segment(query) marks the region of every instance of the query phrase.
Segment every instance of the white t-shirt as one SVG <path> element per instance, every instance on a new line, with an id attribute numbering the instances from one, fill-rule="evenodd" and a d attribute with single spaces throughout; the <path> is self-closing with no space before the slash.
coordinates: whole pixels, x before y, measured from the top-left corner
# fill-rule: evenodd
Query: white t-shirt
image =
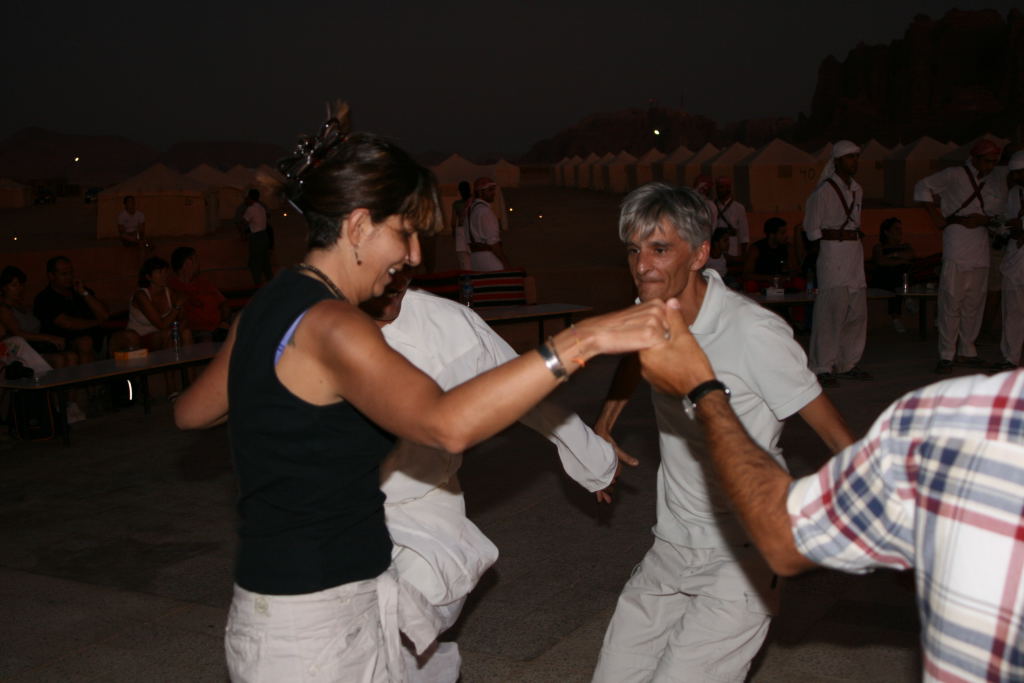
<path id="1" fill-rule="evenodd" d="M 381 466 L 382 489 L 387 497 L 384 514 L 395 546 L 393 555 L 400 578 L 414 586 L 433 606 L 451 605 L 470 592 L 486 569 L 497 559 L 497 549 L 466 516 L 463 496 L 455 476 L 463 456 L 401 440 Z M 514 350 L 468 307 L 418 290 L 407 291 L 398 319 L 383 328 L 384 339 L 395 349 L 447 390 L 517 356 Z M 554 443 L 565 472 L 590 492 L 605 488 L 612 480 L 617 462 L 612 446 L 592 432 L 577 416 L 556 403 L 544 401 L 519 420 Z M 439 630 L 446 629 L 458 614 L 459 602 L 454 610 L 440 610 Z"/>
<path id="2" fill-rule="evenodd" d="M 500 229 L 500 224 L 491 207 L 486 201 L 478 198 L 472 201 L 469 208 L 468 221 L 468 227 L 469 239 L 471 243 L 494 244 L 501 242 Z M 477 251 L 471 253 L 471 262 L 474 270 L 485 271 L 501 270 L 503 266 L 495 254 L 489 251 Z"/>
<path id="3" fill-rule="evenodd" d="M 715 270 L 723 279 L 727 274 L 728 270 L 727 263 L 727 259 L 723 253 L 720 257 L 716 258 L 709 256 L 704 267 Z"/>
<path id="4" fill-rule="evenodd" d="M 822 240 L 822 229 L 838 229 L 854 232 L 860 228 L 863 191 L 857 181 L 851 178 L 849 187 L 837 174 L 831 177 L 844 197 L 842 201 L 830 183 L 823 181 L 809 197 L 806 203 L 803 227 L 809 240 L 820 240 L 820 249 L 817 264 L 818 289 L 842 287 L 853 289 L 867 288 L 864 270 L 864 248 L 860 239 L 844 240 Z M 843 201 L 853 209 L 849 221 L 843 205 Z"/>
<path id="5" fill-rule="evenodd" d="M 119 215 L 117 220 L 118 224 L 122 231 L 131 235 L 138 235 L 139 231 L 139 227 L 145 223 L 145 217 L 143 212 L 137 210 L 133 213 L 130 213 L 126 210 L 122 210 Z"/>
<path id="6" fill-rule="evenodd" d="M 731 226 L 738 234 L 730 237 L 728 253 L 733 256 L 740 256 L 740 244 L 749 243 L 749 229 L 745 207 L 740 203 L 731 199 L 721 206 L 716 204 L 717 220 L 714 228 L 727 228 Z"/>
<path id="7" fill-rule="evenodd" d="M 974 214 L 996 215 L 1002 210 L 1006 195 L 1000 187 L 1006 186 L 991 174 L 984 178 L 978 178 L 977 171 L 969 160 L 966 165 L 947 168 L 918 181 L 914 189 L 914 201 L 932 203 L 934 196 L 939 197 L 941 215 L 947 218 L 952 215 L 967 216 Z M 990 261 L 990 246 L 988 232 L 984 227 L 970 229 L 958 224 L 950 224 L 943 229 L 943 260 L 968 268 L 988 268 Z M 964 206 L 965 201 L 975 193 L 970 177 L 981 186 L 981 198 L 974 198 Z"/>
<path id="8" fill-rule="evenodd" d="M 266 230 L 267 220 L 266 210 L 260 202 L 254 202 L 244 211 L 243 218 L 249 227 L 251 233 L 257 233 Z"/>
<path id="9" fill-rule="evenodd" d="M 806 356 L 785 321 L 749 298 L 728 289 L 713 270 L 702 273 L 709 284 L 700 311 L 690 330 L 708 357 L 717 378 L 731 390 L 730 404 L 754 441 L 784 466 L 778 442 L 785 420 L 802 409 L 822 392 L 814 374 L 808 369 Z M 657 522 L 653 532 L 657 537 L 677 545 L 700 548 L 731 546 L 750 542 L 710 470 L 711 461 L 702 427 L 684 411 L 681 399 L 652 391 L 660 438 L 661 463 L 657 480 Z"/>

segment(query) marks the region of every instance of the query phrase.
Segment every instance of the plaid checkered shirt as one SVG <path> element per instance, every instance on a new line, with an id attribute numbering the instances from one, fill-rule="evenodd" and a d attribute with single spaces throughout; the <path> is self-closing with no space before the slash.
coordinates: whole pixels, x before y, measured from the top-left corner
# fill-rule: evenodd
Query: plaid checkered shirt
<path id="1" fill-rule="evenodd" d="M 878 567 L 915 570 L 924 657 L 924 679 L 930 681 L 1024 681 L 1024 404 L 1024 371 L 969 377 L 940 382 L 904 396 L 882 414 L 865 437 L 830 460 L 819 472 L 792 483 L 787 502 L 797 549 L 816 564 L 859 574 Z"/>

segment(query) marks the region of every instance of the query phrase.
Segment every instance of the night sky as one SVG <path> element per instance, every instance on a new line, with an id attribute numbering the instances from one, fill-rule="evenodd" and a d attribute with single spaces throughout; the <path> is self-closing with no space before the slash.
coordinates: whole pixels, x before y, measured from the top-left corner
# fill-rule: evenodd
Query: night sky
<path id="1" fill-rule="evenodd" d="M 341 96 L 352 103 L 357 128 L 391 136 L 411 150 L 516 155 L 590 113 L 645 106 L 650 99 L 726 122 L 747 117 L 792 116 L 808 109 L 820 61 L 829 53 L 841 58 L 859 42 L 884 43 L 900 37 L 916 13 L 939 17 L 949 9 L 994 8 L 1004 15 L 1016 2 L 863 0 L 859 3 L 834 2 L 719 3 L 619 1 L 569 2 L 246 2 L 211 0 L 199 3 L 8 2 L 0 31 L 0 52 L 4 58 L 4 103 L 0 110 L 0 139 L 29 124 L 70 133 L 123 135 L 161 148 L 180 140 L 246 140 L 290 145 L 296 134 L 318 126 L 326 99 Z"/>

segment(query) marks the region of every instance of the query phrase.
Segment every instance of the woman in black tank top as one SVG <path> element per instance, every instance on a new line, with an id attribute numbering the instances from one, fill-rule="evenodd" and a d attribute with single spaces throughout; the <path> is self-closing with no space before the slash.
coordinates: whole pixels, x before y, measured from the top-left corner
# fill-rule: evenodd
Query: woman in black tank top
<path id="1" fill-rule="evenodd" d="M 297 680 L 316 668 L 327 678 L 351 678 L 355 671 L 378 671 L 380 679 L 400 677 L 401 658 L 395 655 L 399 634 L 388 607 L 395 595 L 390 571 L 390 540 L 384 525 L 378 466 L 396 436 L 457 453 L 507 427 L 594 355 L 640 350 L 661 342 L 669 330 L 664 303 L 655 302 L 588 319 L 554 336 L 539 348 L 446 393 L 387 344 L 376 325 L 356 304 L 383 293 L 395 272 L 420 262 L 419 232 L 432 233 L 443 224 L 434 176 L 395 145 L 369 134 L 350 134 L 346 107 L 327 122 L 317 136 L 305 138 L 280 168 L 289 180 L 289 200 L 304 213 L 309 229 L 309 250 L 302 263 L 266 284 L 238 317 L 217 357 L 175 404 L 176 424 L 186 430 L 228 422 L 239 485 L 239 546 L 235 592 L 226 639 L 229 671 L 233 679 Z"/>

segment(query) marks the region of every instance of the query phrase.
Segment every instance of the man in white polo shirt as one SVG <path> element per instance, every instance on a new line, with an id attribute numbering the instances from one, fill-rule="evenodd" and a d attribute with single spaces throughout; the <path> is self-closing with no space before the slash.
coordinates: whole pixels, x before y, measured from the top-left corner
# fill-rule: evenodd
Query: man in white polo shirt
<path id="1" fill-rule="evenodd" d="M 935 372 L 939 374 L 950 374 L 954 364 L 980 368 L 984 363 L 978 355 L 975 342 L 981 327 L 987 290 L 990 249 L 988 227 L 1001 209 L 1006 189 L 989 177 L 1000 156 L 1000 148 L 993 142 L 984 139 L 972 146 L 970 159 L 963 165 L 944 169 L 919 181 L 914 188 L 914 200 L 925 203 L 939 229 L 943 231 L 943 256 L 937 305 L 938 347 L 939 357 Z"/>
<path id="2" fill-rule="evenodd" d="M 729 507 L 725 495 L 706 472 L 707 444 L 687 402 L 654 390 L 652 397 L 660 435 L 661 462 L 657 483 L 657 519 L 652 546 L 623 589 L 606 633 L 594 680 L 600 683 L 663 680 L 742 681 L 766 634 L 779 592 L 771 572 L 757 553 Z M 626 244 L 629 265 L 641 301 L 678 298 L 687 324 L 708 356 L 717 376 L 732 390 L 732 402 L 747 432 L 782 465 L 778 441 L 786 418 L 799 413 L 834 453 L 853 441 L 844 423 L 818 384 L 790 327 L 778 316 L 726 287 L 714 270 L 702 270 L 708 254 L 712 222 L 703 198 L 693 190 L 654 183 L 635 189 L 623 201 L 619 225 L 620 237 Z M 629 356 L 621 365 L 594 431 L 611 440 L 611 430 L 640 377 L 636 355 Z"/>
<path id="3" fill-rule="evenodd" d="M 150 247 L 145 238 L 145 216 L 142 211 L 137 210 L 134 196 L 129 195 L 124 198 L 123 202 L 124 208 L 119 214 L 117 220 L 119 237 L 125 246 L 135 246 Z"/>

